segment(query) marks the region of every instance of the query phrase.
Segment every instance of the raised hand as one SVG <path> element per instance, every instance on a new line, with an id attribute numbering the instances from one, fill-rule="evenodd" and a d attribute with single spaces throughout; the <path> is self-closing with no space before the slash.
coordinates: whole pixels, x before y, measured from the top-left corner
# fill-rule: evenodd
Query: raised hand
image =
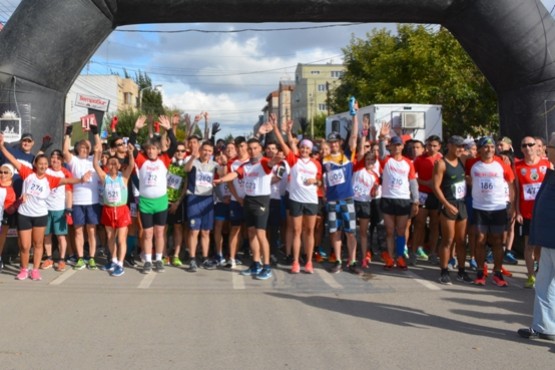
<path id="1" fill-rule="evenodd" d="M 382 121 L 382 123 L 380 131 L 380 136 L 389 136 L 391 131 L 391 124 L 390 122 Z"/>
<path id="2" fill-rule="evenodd" d="M 174 113 L 172 117 L 172 124 L 174 127 L 179 125 L 180 119 L 180 117 L 178 113 Z"/>
<path id="3" fill-rule="evenodd" d="M 139 130 L 145 127 L 146 125 L 146 123 L 147 117 L 143 115 L 140 115 L 137 119 L 135 123 L 135 129 Z"/>
<path id="4" fill-rule="evenodd" d="M 160 115 L 158 118 L 161 127 L 162 127 L 167 131 L 169 131 L 171 128 L 170 120 L 168 116 L 164 115 Z"/>

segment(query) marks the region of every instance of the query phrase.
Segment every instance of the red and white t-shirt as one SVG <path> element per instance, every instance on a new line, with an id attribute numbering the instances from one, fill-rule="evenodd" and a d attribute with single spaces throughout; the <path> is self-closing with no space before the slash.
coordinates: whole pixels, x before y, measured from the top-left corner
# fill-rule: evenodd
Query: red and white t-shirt
<path id="1" fill-rule="evenodd" d="M 21 165 L 19 173 L 23 180 L 22 195 L 24 202 L 22 202 L 18 209 L 18 213 L 24 216 L 33 217 L 39 217 L 48 215 L 47 199 L 51 194 L 51 190 L 59 186 L 60 184 L 61 178 L 52 176 L 45 174 L 42 178 L 38 178 L 36 174 L 30 169 Z"/>
<path id="2" fill-rule="evenodd" d="M 236 157 L 228 162 L 227 167 L 228 174 L 230 172 L 236 172 L 239 167 L 245 163 L 249 162 L 248 158 L 243 161 Z M 244 181 L 240 178 L 235 178 L 232 182 L 235 191 L 240 198 L 244 198 L 245 194 L 244 185 Z M 232 194 L 230 199 L 237 202 L 237 200 Z"/>
<path id="3" fill-rule="evenodd" d="M 469 159 L 466 163 L 466 174 L 472 178 L 472 188 L 473 208 L 478 210 L 489 211 L 494 211 L 506 209 L 507 205 L 506 186 L 506 182 L 511 184 L 514 180 L 514 175 L 512 169 L 499 157 L 495 156 L 492 161 L 488 163 L 484 162 L 479 158 L 475 158 Z"/>
<path id="4" fill-rule="evenodd" d="M 541 159 L 535 164 L 526 164 L 525 160 L 517 160 L 515 163 L 515 174 L 518 180 L 520 202 L 519 211 L 525 219 L 531 219 L 535 200 L 538 191 L 545 176 L 547 169 L 551 168 L 550 162 L 546 159 Z"/>
<path id="5" fill-rule="evenodd" d="M 147 156 L 142 153 L 139 153 L 136 158 L 135 162 L 138 168 L 139 186 L 140 196 L 150 199 L 154 199 L 159 198 L 167 194 L 167 178 L 168 168 L 171 163 L 171 159 L 168 155 L 164 153 L 155 160 L 150 160 Z"/>
<path id="6" fill-rule="evenodd" d="M 410 159 L 403 157 L 397 160 L 390 156 L 387 156 L 384 160 L 380 161 L 382 176 L 382 197 L 392 199 L 411 199 L 410 188 L 410 180 L 416 179 L 416 175 L 414 167 Z"/>
<path id="7" fill-rule="evenodd" d="M 66 198 L 65 194 L 66 190 L 72 190 L 72 185 L 68 184 L 66 185 L 62 185 L 52 189 L 50 196 L 46 199 L 48 210 L 51 211 L 58 211 L 65 210 L 66 206 L 65 202 Z M 56 171 L 49 167 L 46 172 L 50 176 L 62 178 L 71 178 L 72 176 L 70 172 L 63 167 L 61 169 Z"/>
<path id="8" fill-rule="evenodd" d="M 269 196 L 271 193 L 271 175 L 272 167 L 269 166 L 269 159 L 265 157 L 262 157 L 259 162 L 253 163 L 249 161 L 243 164 L 235 171 L 244 182 L 244 190 L 246 196 Z"/>
<path id="9" fill-rule="evenodd" d="M 10 213 L 8 209 L 16 202 L 16 195 L 14 190 L 12 186 L 6 186 L 8 187 L 0 186 L 0 221 L 3 217 L 3 214 L 7 209 L 9 214 Z"/>
<path id="10" fill-rule="evenodd" d="M 379 183 L 379 178 L 377 174 L 372 170 L 367 170 L 365 166 L 365 162 L 363 158 L 363 160 L 356 162 L 354 168 L 354 172 L 352 180 L 354 191 L 354 195 L 353 200 L 361 202 L 369 202 L 373 199 L 371 193 L 373 188 Z"/>
<path id="11" fill-rule="evenodd" d="M 305 180 L 312 179 L 322 180 L 322 167 L 320 163 L 311 158 L 301 158 L 290 152 L 289 153 L 286 159 L 291 168 L 289 182 L 289 198 L 294 201 L 301 203 L 318 204 L 318 188 L 317 184 L 306 185 Z"/>

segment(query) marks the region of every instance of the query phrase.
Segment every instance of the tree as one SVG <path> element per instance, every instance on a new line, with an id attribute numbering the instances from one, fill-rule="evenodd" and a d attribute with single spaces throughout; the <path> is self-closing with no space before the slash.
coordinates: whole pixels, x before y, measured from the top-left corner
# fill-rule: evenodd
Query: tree
<path id="1" fill-rule="evenodd" d="M 367 34 L 367 39 L 358 39 L 353 37 L 349 45 L 343 49 L 346 71 L 339 86 L 333 93 L 331 104 L 334 111 L 348 111 L 348 97 L 352 95 L 356 96 L 360 106 L 384 103 L 406 103 L 439 104 L 443 106 L 443 126 L 444 136 L 455 134 L 476 136 L 498 131 L 499 123 L 496 94 L 483 75 L 453 36 L 446 29 L 430 30 L 423 26 L 399 25 L 396 36 L 384 29 Z"/>
<path id="2" fill-rule="evenodd" d="M 162 98 L 162 94 L 153 87 L 152 81 L 148 74 L 143 72 L 139 70 L 135 76 L 135 83 L 139 86 L 140 92 L 141 102 L 138 103 L 141 109 L 144 114 L 157 116 L 163 114 L 164 110 Z"/>

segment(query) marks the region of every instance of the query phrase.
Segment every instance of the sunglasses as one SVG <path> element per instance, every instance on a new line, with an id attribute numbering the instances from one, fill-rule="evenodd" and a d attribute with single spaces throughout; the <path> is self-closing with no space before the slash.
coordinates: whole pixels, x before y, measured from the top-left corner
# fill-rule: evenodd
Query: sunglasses
<path id="1" fill-rule="evenodd" d="M 34 141 L 29 139 L 25 139 L 21 141 L 24 143 L 31 143 Z"/>
<path id="2" fill-rule="evenodd" d="M 11 174 L 11 172 L 9 171 L 0 171 L 0 174 L 4 175 L 7 174 Z"/>
<path id="3" fill-rule="evenodd" d="M 523 148 L 528 147 L 532 147 L 536 145 L 535 143 L 525 143 L 521 144 L 522 149 Z"/>
<path id="4" fill-rule="evenodd" d="M 124 142 L 121 142 L 114 144 L 118 147 L 124 146 L 126 144 Z"/>
<path id="5" fill-rule="evenodd" d="M 176 150 L 176 152 L 183 153 L 187 152 L 185 151 L 187 150 L 178 150 L 180 149 Z"/>

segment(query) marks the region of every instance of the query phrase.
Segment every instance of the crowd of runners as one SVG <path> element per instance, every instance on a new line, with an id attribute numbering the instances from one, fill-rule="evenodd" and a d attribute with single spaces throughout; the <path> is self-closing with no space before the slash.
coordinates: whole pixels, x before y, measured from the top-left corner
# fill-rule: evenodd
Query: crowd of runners
<path id="1" fill-rule="evenodd" d="M 72 126 L 67 126 L 62 149 L 45 154 L 47 144 L 33 156 L 34 137 L 27 132 L 16 146 L 8 145 L 0 134 L 0 207 L 3 214 L 0 242 L 1 255 L 9 228 L 17 228 L 20 266 L 16 279 L 41 280 L 40 268 L 64 271 L 70 263 L 73 269 L 102 269 L 114 276 L 124 275 L 126 265 L 143 273 L 163 272 L 168 265 L 194 272 L 200 269 L 240 269 L 240 274 L 262 280 L 271 278 L 274 265 L 285 266 L 293 274 L 314 272 L 314 262 L 335 274 L 345 270 L 356 275 L 375 267 L 407 269 L 423 260 L 438 266 L 440 284 L 452 284 L 450 270 L 459 282 L 485 285 L 489 271 L 496 286 L 508 286 L 504 277 L 511 274 L 504 265 L 518 264 L 512 246 L 516 233 L 524 237 L 524 258 L 528 276 L 523 286 L 533 289 L 540 249 L 527 244 L 535 196 L 551 163 L 547 159 L 544 138 L 527 136 L 519 143 L 523 158 L 516 158 L 511 138 L 494 139 L 488 136 L 473 140 L 454 135 L 444 141 L 432 135 L 423 142 L 396 132 L 385 121 L 375 136 L 367 117 L 359 124 L 355 110 L 347 138 L 333 132 L 324 139 L 314 140 L 293 136 L 291 122 L 280 125 L 273 114 L 252 138 L 238 136 L 225 142 L 206 131 L 204 135 L 190 134 L 184 141 L 178 141 L 175 134 L 182 117 L 158 117 L 164 132 L 138 144 L 138 132 L 148 124 L 145 116 L 138 117 L 133 130 L 124 137 L 114 134 L 103 145 L 96 126 L 90 126 L 95 141 L 81 140 L 71 149 Z M 209 115 L 196 115 L 194 125 Z"/>

